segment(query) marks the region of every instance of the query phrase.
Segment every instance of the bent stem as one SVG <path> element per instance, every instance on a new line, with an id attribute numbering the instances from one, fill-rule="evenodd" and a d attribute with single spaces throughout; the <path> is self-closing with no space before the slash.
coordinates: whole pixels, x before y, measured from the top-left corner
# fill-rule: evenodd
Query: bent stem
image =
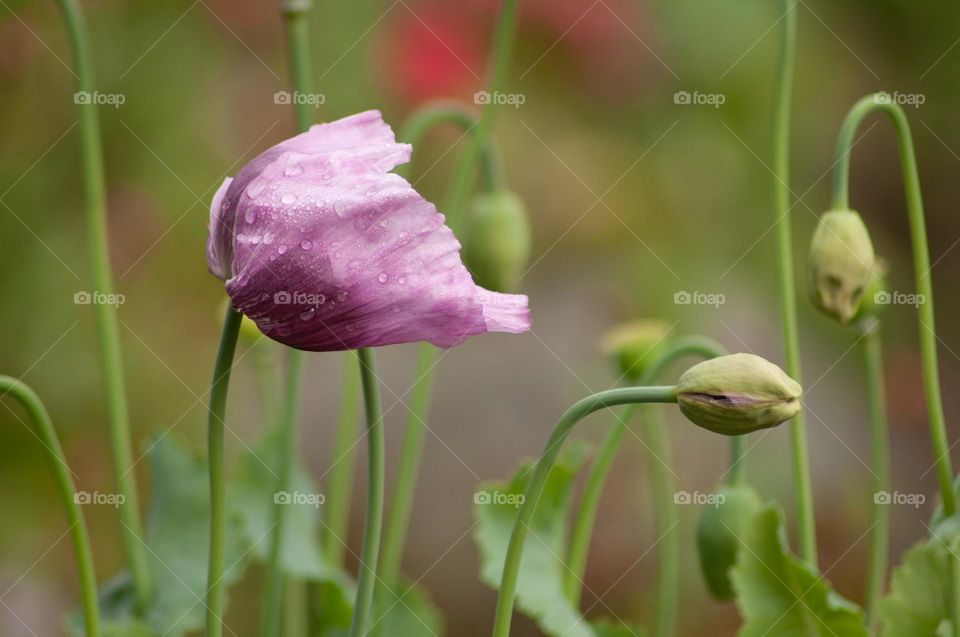
<path id="1" fill-rule="evenodd" d="M 939 373 L 931 269 L 919 175 L 909 122 L 902 108 L 891 101 L 887 95 L 881 93 L 864 97 L 851 108 L 842 126 L 837 145 L 833 205 L 835 209 L 848 209 L 850 160 L 855 134 L 864 119 L 873 112 L 882 112 L 889 117 L 896 131 L 907 202 L 907 210 L 910 226 L 917 294 L 922 300 L 918 306 L 919 338 L 932 447 L 934 453 L 944 516 L 950 516 L 956 512 L 956 504 L 952 486 L 952 468 L 942 403 Z"/>
<path id="2" fill-rule="evenodd" d="M 226 401 L 233 360 L 243 315 L 235 311 L 232 306 L 227 309 L 213 374 L 208 411 L 208 461 L 210 488 L 210 539 L 206 604 L 207 610 L 206 637 L 222 637 L 223 588 L 226 524 L 226 496 L 224 450 L 224 438 Z"/>
<path id="3" fill-rule="evenodd" d="M 9 396 L 19 402 L 27 412 L 45 452 L 45 456 L 58 488 L 70 525 L 69 531 L 72 538 L 80 583 L 84 616 L 85 636 L 90 637 L 100 637 L 100 615 L 94 561 L 85 518 L 76 499 L 76 489 L 67 462 L 48 412 L 37 394 L 28 386 L 17 379 L 0 375 L 0 397 Z"/>
<path id="4" fill-rule="evenodd" d="M 880 325 L 879 320 L 868 316 L 857 325 L 860 331 L 867 388 L 871 443 L 871 464 L 874 477 L 874 502 L 872 512 L 866 592 L 866 609 L 868 621 L 873 628 L 877 619 L 877 607 L 886 577 L 889 545 L 889 506 L 882 502 L 875 494 L 890 491 L 890 458 L 887 417 L 885 403 L 885 392 Z"/>
<path id="5" fill-rule="evenodd" d="M 107 304 L 99 303 L 93 305 L 100 346 L 100 356 L 105 388 L 112 464 L 117 490 L 125 502 L 119 507 L 123 547 L 132 578 L 137 612 L 142 614 L 150 603 L 152 586 L 143 535 L 135 473 L 133 469 L 130 428 L 118 323 L 115 309 Z M 81 174 L 84 185 L 86 217 L 94 292 L 109 295 L 115 291 L 110 263 L 106 225 L 105 180 L 98 114 L 95 99 L 76 100 L 79 119 Z M 75 62 L 77 95 L 92 95 L 95 91 L 92 56 L 84 17 L 76 0 L 57 0 L 66 24 Z"/>
<path id="6" fill-rule="evenodd" d="M 679 544 L 672 530 L 676 523 L 676 513 L 673 502 L 675 488 L 670 461 L 671 453 L 660 414 L 650 408 L 644 428 L 647 445 L 653 459 L 651 469 L 657 521 L 658 551 L 658 610 L 657 635 L 664 637 L 673 633 L 676 617 L 679 594 Z M 564 588 L 568 598 L 575 607 L 579 605 L 584 584 L 583 580 L 590 543 L 604 486 L 623 437 L 637 409 L 637 404 L 627 406 L 615 420 L 604 439 L 588 475 L 580 505 L 573 522 Z M 698 356 L 712 358 L 725 354 L 726 350 L 717 342 L 701 337 L 683 337 L 671 343 L 659 357 L 653 361 L 637 383 L 641 385 L 652 384 L 671 363 L 685 356 Z M 734 437 L 730 443 L 734 446 L 741 437 Z"/>
<path id="7" fill-rule="evenodd" d="M 789 164 L 790 142 L 790 120 L 796 36 L 796 0 L 783 0 L 784 12 L 782 37 L 777 67 L 774 132 L 774 166 L 775 204 L 774 209 L 777 262 L 786 373 L 800 384 L 802 380 L 790 214 Z M 817 545 L 805 415 L 800 411 L 791 421 L 791 440 L 801 556 L 810 566 L 817 567 Z"/>
<path id="8" fill-rule="evenodd" d="M 376 374 L 374 353 L 370 348 L 358 349 L 367 423 L 368 465 L 368 485 L 365 527 L 359 569 L 356 596 L 349 637 L 359 637 L 367 634 L 367 628 L 373 597 L 381 535 L 383 513 L 385 460 L 384 455 L 384 435 L 378 381 Z"/>
<path id="9" fill-rule="evenodd" d="M 657 387 L 636 387 L 612 389 L 594 394 L 577 402 L 563 414 L 550 437 L 540 458 L 533 469 L 533 473 L 525 490 L 524 501 L 519 510 L 513 528 L 507 550 L 499 591 L 492 637 L 508 637 L 516 594 L 516 588 L 524 544 L 529 527 L 544 489 L 549 473 L 556 461 L 564 442 L 576 424 L 590 414 L 601 409 L 627 404 L 646 403 L 677 403 L 677 388 L 673 386 Z"/>

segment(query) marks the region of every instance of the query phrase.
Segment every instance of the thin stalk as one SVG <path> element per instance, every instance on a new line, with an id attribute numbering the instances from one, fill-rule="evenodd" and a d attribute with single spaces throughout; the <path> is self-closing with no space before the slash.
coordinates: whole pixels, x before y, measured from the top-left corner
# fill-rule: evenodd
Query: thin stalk
<path id="1" fill-rule="evenodd" d="M 358 372 L 359 361 L 356 352 L 348 352 L 343 371 L 343 379 L 341 387 L 341 403 L 328 488 L 329 496 L 326 508 L 325 538 L 324 545 L 326 554 L 331 565 L 343 567 L 349 524 L 349 513 L 354 480 L 354 472 L 356 459 L 355 444 L 358 425 L 360 380 Z"/>
<path id="2" fill-rule="evenodd" d="M 151 601 L 152 583 L 143 536 L 136 479 L 133 467 L 128 406 L 126 395 L 118 321 L 115 309 L 108 304 L 97 303 L 93 305 L 100 347 L 100 357 L 105 389 L 112 465 L 117 490 L 125 502 L 119 507 L 122 543 L 132 578 L 137 611 L 142 614 Z M 92 277 L 96 293 L 113 295 L 114 287 L 109 255 L 106 222 L 105 179 L 97 104 L 94 99 L 77 99 L 80 142 L 80 166 L 83 183 Z M 74 58 L 77 94 L 89 98 L 96 92 L 91 48 L 83 14 L 76 0 L 57 0 L 66 24 Z"/>
<path id="3" fill-rule="evenodd" d="M 880 325 L 877 319 L 868 317 L 859 324 L 867 388 L 871 443 L 871 464 L 874 475 L 874 493 L 889 492 L 891 468 L 888 427 L 885 403 L 885 390 Z M 871 627 L 875 627 L 877 616 L 877 605 L 881 596 L 888 566 L 889 536 L 889 506 L 874 497 L 869 544 L 869 563 L 867 572 L 866 605 L 867 617 Z"/>
<path id="4" fill-rule="evenodd" d="M 864 97 L 852 107 L 841 128 L 836 151 L 836 169 L 834 175 L 834 209 L 849 209 L 849 184 L 850 158 L 856 131 L 867 116 L 874 112 L 885 113 L 894 125 L 897 137 L 906 195 L 918 298 L 919 338 L 931 440 L 934 453 L 944 515 L 949 516 L 956 512 L 956 504 L 952 486 L 952 468 L 941 396 L 930 259 L 919 175 L 909 122 L 902 108 L 891 101 L 887 95 L 881 93 Z"/>
<path id="5" fill-rule="evenodd" d="M 665 636 L 673 634 L 679 595 L 679 545 L 675 534 L 670 531 L 676 524 L 676 511 L 673 502 L 675 487 L 669 462 L 672 455 L 658 414 L 651 408 L 643 430 L 653 459 L 651 467 L 658 532 L 658 537 L 662 538 L 658 545 L 658 612 L 657 635 Z M 638 406 L 628 404 L 609 429 L 588 475 L 580 505 L 573 522 L 564 588 L 568 597 L 574 605 L 579 605 L 590 542 L 595 525 L 600 498 L 613 461 L 623 437 Z M 653 383 L 671 363 L 685 356 L 700 356 L 704 358 L 713 358 L 724 354 L 725 350 L 720 344 L 702 337 L 684 337 L 676 340 L 652 363 L 638 381 L 639 386 Z"/>
<path id="6" fill-rule="evenodd" d="M 786 370 L 788 375 L 799 383 L 802 377 L 790 216 L 790 121 L 796 39 L 796 0 L 782 0 L 785 10 L 781 43 L 777 67 L 774 136 L 775 205 L 774 210 L 778 281 Z M 791 441 L 801 557 L 811 566 L 817 566 L 817 544 L 805 416 L 801 411 L 791 421 Z"/>
<path id="7" fill-rule="evenodd" d="M 80 583 L 86 637 L 100 637 L 100 616 L 94 560 L 85 518 L 76 499 L 76 489 L 55 429 L 48 413 L 41 400 L 31 388 L 17 379 L 0 375 L 0 398 L 9 396 L 19 402 L 27 412 L 45 452 L 45 456 L 58 488 L 70 525 L 70 531 L 77 563 L 77 569 Z"/>
<path id="8" fill-rule="evenodd" d="M 288 364 L 283 411 L 279 432 L 280 440 L 279 452 L 275 466 L 278 470 L 275 494 L 292 491 L 291 483 L 293 472 L 294 458 L 296 454 L 299 413 L 300 391 L 305 359 L 300 351 L 288 349 Z M 283 570 L 283 550 L 286 526 L 289 515 L 287 511 L 292 503 L 279 501 L 275 496 L 273 503 L 273 519 L 270 548 L 265 575 L 264 610 L 262 633 L 265 637 L 278 637 L 281 633 L 283 610 L 284 575 Z"/>
<path id="9" fill-rule="evenodd" d="M 746 477 L 746 469 L 744 461 L 744 457 L 746 449 L 746 436 L 742 435 L 732 437 L 730 443 L 730 469 L 728 475 L 727 483 L 732 486 L 744 484 Z"/>
<path id="10" fill-rule="evenodd" d="M 284 637 L 309 637 L 311 633 L 309 629 L 309 610 L 308 596 L 310 587 L 302 580 L 287 577 L 285 582 L 284 601 Z"/>
<path id="11" fill-rule="evenodd" d="M 376 374 L 374 351 L 365 348 L 358 350 L 367 424 L 368 462 L 368 480 L 366 516 L 353 616 L 351 622 L 349 637 L 360 637 L 366 635 L 373 598 L 381 536 L 384 499 L 384 478 L 385 470 L 383 422 L 378 381 Z"/>
<path id="12" fill-rule="evenodd" d="M 222 637 L 223 583 L 225 559 L 226 513 L 226 495 L 224 449 L 225 412 L 227 395 L 233 360 L 243 315 L 228 307 L 222 332 L 213 374 L 208 411 L 208 460 L 210 484 L 210 510 L 211 522 L 206 604 L 207 610 L 206 637 Z"/>
<path id="13" fill-rule="evenodd" d="M 594 394 L 577 402 L 562 415 L 536 465 L 526 488 L 524 501 L 519 510 L 513 528 L 507 550 L 499 591 L 492 637 L 508 637 L 516 594 L 517 583 L 525 540 L 549 474 L 555 463 L 565 440 L 578 422 L 595 411 L 620 405 L 640 403 L 675 403 L 677 399 L 677 388 L 673 386 L 659 387 L 636 387 L 612 389 Z"/>
<path id="14" fill-rule="evenodd" d="M 272 341 L 267 341 L 263 339 L 253 344 L 252 358 L 257 378 L 261 403 L 262 418 L 265 426 L 269 427 L 273 423 L 278 411 L 277 386 L 276 388 L 274 349 Z"/>

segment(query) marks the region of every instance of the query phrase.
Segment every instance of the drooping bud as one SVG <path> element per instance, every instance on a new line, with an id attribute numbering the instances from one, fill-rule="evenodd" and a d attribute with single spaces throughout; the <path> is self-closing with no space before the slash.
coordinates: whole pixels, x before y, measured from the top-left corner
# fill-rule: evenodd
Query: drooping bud
<path id="1" fill-rule="evenodd" d="M 818 309 L 843 323 L 847 323 L 855 316 L 875 271 L 875 254 L 868 230 L 859 214 L 851 210 L 833 210 L 823 215 L 812 239 L 809 260 L 810 282 L 813 302 Z"/>
<path id="2" fill-rule="evenodd" d="M 478 285 L 496 292 L 515 291 L 529 259 L 531 247 L 531 233 L 528 216 L 524 203 L 516 194 L 503 189 L 477 196 L 465 220 L 463 247 L 463 260 Z"/>
<path id="3" fill-rule="evenodd" d="M 710 593 L 716 600 L 727 600 L 735 598 L 735 593 L 729 572 L 735 565 L 743 531 L 755 513 L 760 510 L 761 502 L 759 497 L 751 487 L 744 485 L 725 485 L 715 495 L 715 505 L 705 507 L 698 525 L 696 538 L 701 569 Z"/>
<path id="4" fill-rule="evenodd" d="M 756 430 L 775 426 L 791 418 L 800 411 L 801 386 L 777 366 L 758 356 L 742 353 L 718 357 L 698 364 L 688 370 L 680 377 L 678 385 L 678 402 L 681 410 L 688 419 L 699 426 L 723 435 L 740 435 Z"/>
<path id="5" fill-rule="evenodd" d="M 620 324 L 607 332 L 601 342 L 601 350 L 614 358 L 623 377 L 630 379 L 637 379 L 643 374 L 652 361 L 657 359 L 668 342 L 668 334 L 671 328 L 665 321 L 653 319 L 640 319 Z"/>

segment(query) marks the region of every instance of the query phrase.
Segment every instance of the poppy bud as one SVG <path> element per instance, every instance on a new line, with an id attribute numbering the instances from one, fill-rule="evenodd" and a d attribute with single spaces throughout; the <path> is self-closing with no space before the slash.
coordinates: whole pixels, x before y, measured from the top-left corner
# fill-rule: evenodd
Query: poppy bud
<path id="1" fill-rule="evenodd" d="M 465 220 L 463 258 L 465 264 L 472 273 L 477 285 L 496 292 L 505 292 L 517 289 L 519 281 L 528 262 L 531 248 L 531 233 L 528 216 L 524 203 L 516 194 L 503 190 L 482 194 L 476 198 Z"/>
<path id="2" fill-rule="evenodd" d="M 667 335 L 671 328 L 666 322 L 658 320 L 641 319 L 624 323 L 614 327 L 605 334 L 601 342 L 602 352 L 615 358 L 620 372 L 625 378 L 635 379 L 641 376 L 652 361 L 658 358 L 667 342 Z"/>
<path id="3" fill-rule="evenodd" d="M 810 282 L 813 301 L 818 309 L 843 323 L 849 322 L 856 314 L 861 301 L 874 273 L 875 255 L 869 233 L 859 214 L 851 210 L 834 210 L 823 215 L 812 239 L 810 253 Z"/>
<path id="4" fill-rule="evenodd" d="M 729 571 L 735 565 L 743 531 L 753 516 L 761 507 L 760 499 L 753 489 L 744 485 L 725 485 L 717 492 L 714 506 L 705 507 L 698 525 L 696 538 L 701 569 L 710 593 L 716 600 L 728 600 L 736 597 Z"/>
<path id="5" fill-rule="evenodd" d="M 680 409 L 689 420 L 701 427 L 723 435 L 740 435 L 756 430 L 775 426 L 791 418 L 800 411 L 801 386 L 777 366 L 758 356 L 742 353 L 718 357 L 698 364 L 688 370 L 680 377 L 678 385 L 678 401 Z"/>

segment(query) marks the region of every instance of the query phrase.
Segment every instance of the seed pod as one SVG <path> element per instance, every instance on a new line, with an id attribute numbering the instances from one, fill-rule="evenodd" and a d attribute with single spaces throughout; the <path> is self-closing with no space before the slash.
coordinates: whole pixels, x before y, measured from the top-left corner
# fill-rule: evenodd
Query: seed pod
<path id="1" fill-rule="evenodd" d="M 640 319 L 620 324 L 607 332 L 601 342 L 601 350 L 614 358 L 623 377 L 630 379 L 637 379 L 643 374 L 652 361 L 657 360 L 668 341 L 667 336 L 671 328 L 666 322 L 654 319 Z"/>
<path id="2" fill-rule="evenodd" d="M 477 284 L 495 292 L 513 291 L 518 288 L 520 278 L 528 262 L 531 248 L 531 233 L 527 211 L 521 199 L 512 192 L 501 190 L 477 196 L 465 221 L 463 256 L 465 264 L 472 273 Z"/>
<path id="3" fill-rule="evenodd" d="M 800 411 L 801 386 L 775 365 L 758 356 L 742 353 L 718 357 L 698 364 L 682 374 L 678 384 L 678 402 L 681 410 L 688 419 L 699 426 L 723 435 L 737 435 L 775 426 L 791 418 Z"/>
<path id="4" fill-rule="evenodd" d="M 833 210 L 823 215 L 812 238 L 809 259 L 809 266 L 811 293 L 815 306 L 824 313 L 844 323 L 849 322 L 857 313 L 858 308 L 875 271 L 875 254 L 868 230 L 857 212 L 850 210 Z"/>
<path id="5" fill-rule="evenodd" d="M 717 492 L 716 505 L 704 507 L 697 529 L 697 544 L 701 569 L 710 594 L 717 600 L 729 600 L 736 596 L 730 576 L 730 570 L 735 565 L 743 531 L 751 519 L 761 507 L 760 497 L 747 485 L 725 485 Z"/>

